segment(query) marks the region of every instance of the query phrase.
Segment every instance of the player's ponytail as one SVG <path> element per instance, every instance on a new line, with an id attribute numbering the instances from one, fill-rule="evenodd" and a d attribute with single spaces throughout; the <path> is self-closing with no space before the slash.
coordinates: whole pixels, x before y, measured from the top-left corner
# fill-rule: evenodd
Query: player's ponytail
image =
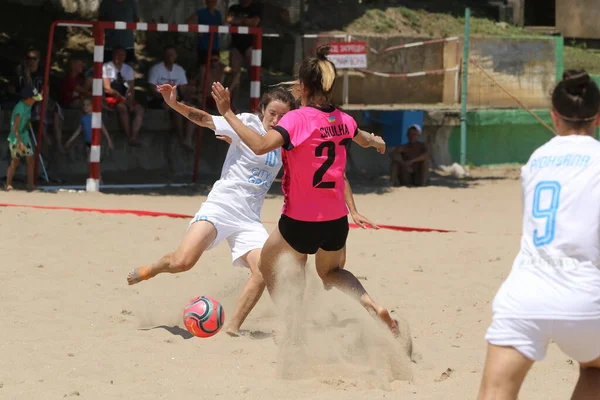
<path id="1" fill-rule="evenodd" d="M 594 82 L 586 71 L 581 69 L 577 70 L 572 69 L 566 71 L 563 75 L 563 80 L 558 83 L 552 94 L 552 101 L 553 107 L 558 116 L 568 124 L 572 129 L 583 129 L 587 127 L 595 121 L 600 111 L 600 91 L 596 83 Z"/>
<path id="2" fill-rule="evenodd" d="M 302 83 L 310 101 L 329 102 L 335 84 L 337 72 L 335 66 L 327 57 L 330 49 L 330 45 L 322 45 L 316 48 L 316 57 L 308 57 L 304 59 L 300 66 L 298 73 L 299 82 Z"/>

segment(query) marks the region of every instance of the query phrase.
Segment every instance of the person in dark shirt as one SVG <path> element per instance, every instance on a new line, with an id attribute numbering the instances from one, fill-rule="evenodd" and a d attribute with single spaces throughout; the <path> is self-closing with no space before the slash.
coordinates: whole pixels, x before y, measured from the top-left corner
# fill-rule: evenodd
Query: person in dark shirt
<path id="1" fill-rule="evenodd" d="M 249 68 L 251 61 L 251 56 L 253 36 L 246 34 L 231 34 L 230 64 L 232 76 L 232 80 L 229 86 L 231 94 L 231 102 L 235 103 L 240 82 L 241 69 L 244 61 Z M 236 26 L 259 27 L 261 23 L 263 11 L 262 5 L 251 0 L 240 0 L 239 4 L 230 7 L 226 18 L 226 22 L 231 25 Z"/>
<path id="2" fill-rule="evenodd" d="M 429 178 L 429 162 L 430 154 L 427 145 L 419 140 L 421 133 L 421 127 L 418 125 L 413 125 L 407 130 L 408 143 L 397 147 L 390 153 L 391 163 L 391 178 L 393 186 L 425 186 Z"/>
<path id="3" fill-rule="evenodd" d="M 106 21 L 139 22 L 138 0 L 102 0 L 99 7 L 98 16 L 98 20 Z M 107 29 L 105 32 L 105 45 L 104 62 L 112 61 L 112 50 L 120 46 L 126 50 L 126 63 L 132 63 L 136 61 L 134 48 L 135 40 L 134 30 L 117 30 Z"/>

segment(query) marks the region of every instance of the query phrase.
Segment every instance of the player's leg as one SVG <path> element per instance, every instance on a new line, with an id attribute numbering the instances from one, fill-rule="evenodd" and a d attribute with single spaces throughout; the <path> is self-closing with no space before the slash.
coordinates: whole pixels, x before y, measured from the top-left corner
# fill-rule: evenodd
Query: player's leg
<path id="1" fill-rule="evenodd" d="M 265 283 L 259 268 L 259 264 L 261 248 L 257 248 L 250 251 L 243 255 L 241 259 L 250 269 L 250 276 L 243 288 L 236 303 L 233 314 L 224 330 L 232 336 L 238 336 L 241 326 L 251 311 L 255 306 L 264 292 L 265 287 Z"/>
<path id="2" fill-rule="evenodd" d="M 326 251 L 321 249 L 316 253 L 315 261 L 317 272 L 325 287 L 335 287 L 341 291 L 358 300 L 363 307 L 373 315 L 377 316 L 381 321 L 385 323 L 394 334 L 398 334 L 398 324 L 391 316 L 388 310 L 375 302 L 358 279 L 351 272 L 340 267 L 345 251 L 344 247 L 340 250 L 334 251 Z"/>
<path id="3" fill-rule="evenodd" d="M 528 372 L 535 361 L 544 360 L 552 329 L 552 321 L 504 318 L 494 318 L 486 334 L 485 338 L 488 343 L 488 348 L 478 400 L 516 400 L 522 384 Z"/>
<path id="4" fill-rule="evenodd" d="M 592 400 L 600 398 L 600 357 L 595 360 L 587 363 L 580 363 L 580 375 L 572 396 L 571 400 Z"/>
<path id="5" fill-rule="evenodd" d="M 176 251 L 168 253 L 155 263 L 149 266 L 145 266 L 139 267 L 129 273 L 127 279 L 129 284 L 132 285 L 151 278 L 161 273 L 178 273 L 186 271 L 192 268 L 197 262 L 203 253 L 215 240 L 217 236 L 217 231 L 215 227 L 212 223 L 205 220 L 202 220 L 192 223 L 185 235 L 183 240 L 179 247 Z"/>
<path id="6" fill-rule="evenodd" d="M 513 347 L 505 347 L 488 344 L 487 354 L 484 368 L 483 377 L 478 397 L 478 400 L 516 400 L 522 384 L 529 370 L 534 362 L 523 355 Z"/>

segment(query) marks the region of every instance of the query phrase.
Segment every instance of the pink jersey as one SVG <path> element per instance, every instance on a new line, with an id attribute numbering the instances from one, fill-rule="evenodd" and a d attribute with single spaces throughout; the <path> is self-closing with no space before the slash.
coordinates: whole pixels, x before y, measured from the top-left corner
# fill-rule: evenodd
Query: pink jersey
<path id="1" fill-rule="evenodd" d="M 308 106 L 287 113 L 275 128 L 284 138 L 282 157 L 284 172 L 282 183 L 284 202 L 282 213 L 296 220 L 314 222 L 336 220 L 348 214 L 348 209 L 344 200 L 345 184 L 344 176 L 347 155 L 346 151 L 357 132 L 357 124 L 351 116 L 333 107 L 324 109 Z"/>

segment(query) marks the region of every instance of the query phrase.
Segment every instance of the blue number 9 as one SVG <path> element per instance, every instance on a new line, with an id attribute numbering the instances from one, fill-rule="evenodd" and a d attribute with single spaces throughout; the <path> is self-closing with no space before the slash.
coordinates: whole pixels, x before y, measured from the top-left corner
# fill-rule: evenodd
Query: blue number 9
<path id="1" fill-rule="evenodd" d="M 556 215 L 558 210 L 561 185 L 556 181 L 541 181 L 535 187 L 532 211 L 533 218 L 542 218 L 546 219 L 546 225 L 544 234 L 540 236 L 537 229 L 534 230 L 533 235 L 533 242 L 536 247 L 539 247 L 550 244 L 554 239 L 556 226 Z M 550 204 L 548 208 L 542 209 L 540 208 L 541 194 L 545 191 L 550 192 Z"/>

